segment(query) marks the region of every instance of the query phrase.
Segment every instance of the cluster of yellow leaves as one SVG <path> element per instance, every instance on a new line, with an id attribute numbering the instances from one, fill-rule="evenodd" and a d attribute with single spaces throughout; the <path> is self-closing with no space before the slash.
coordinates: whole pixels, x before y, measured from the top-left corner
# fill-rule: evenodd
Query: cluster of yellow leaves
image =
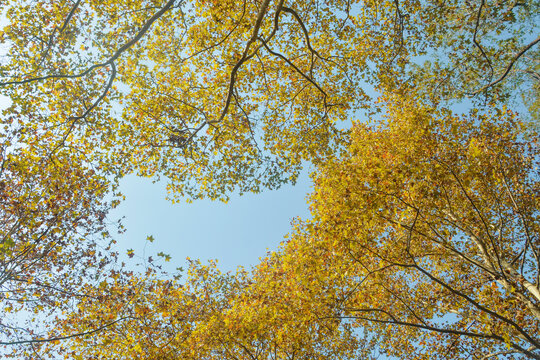
<path id="1" fill-rule="evenodd" d="M 141 1 L 90 1 L 56 4 L 40 1 L 17 0 L 2 3 L 10 23 L 2 30 L 0 38 L 9 46 L 7 60 L 2 65 L 2 91 L 14 102 L 6 113 L 31 131 L 48 135 L 38 143 L 51 148 L 66 146 L 81 153 L 107 173 L 122 176 L 131 173 L 152 177 L 164 176 L 170 180 L 171 198 L 178 199 L 183 195 L 226 199 L 232 191 L 246 192 L 278 187 L 282 182 L 294 181 L 303 161 L 322 162 L 342 143 L 344 134 L 336 129 L 336 124 L 346 123 L 361 111 L 373 112 L 373 105 L 364 89 L 392 90 L 414 85 L 420 93 L 436 101 L 459 98 L 479 91 L 493 82 L 510 66 L 511 75 L 517 79 L 536 66 L 529 57 L 512 58 L 534 42 L 537 4 L 512 5 L 483 1 L 477 6 L 466 1 L 437 2 L 397 1 L 344 1 L 340 0 L 288 3 L 284 1 Z M 507 94 L 500 89 L 482 93 L 491 99 Z M 427 53 L 433 60 L 422 62 Z"/>
<path id="2" fill-rule="evenodd" d="M 523 126 L 510 110 L 494 108 L 483 113 L 476 110 L 458 116 L 445 109 L 429 107 L 411 99 L 416 97 L 411 93 L 383 98 L 388 112 L 377 125 L 356 124 L 353 128 L 350 146 L 342 156 L 324 166 L 315 179 L 316 189 L 312 197 L 313 220 L 308 225 L 309 233 L 347 262 L 355 265 L 352 287 L 357 286 L 343 303 L 344 316 L 357 319 L 356 324 L 376 335 L 389 355 L 411 359 L 459 358 L 465 353 L 481 356 L 509 349 L 533 357 L 529 351 L 538 347 L 540 320 L 539 264 L 538 169 L 539 156 L 536 136 L 526 141 L 520 136 Z"/>
<path id="3" fill-rule="evenodd" d="M 87 336 L 76 337 L 60 347 L 51 347 L 69 359 L 87 358 L 146 359 L 286 359 L 293 357 L 299 359 L 351 358 L 362 354 L 361 342 L 353 336 L 351 328 L 344 326 L 331 313 L 332 288 L 321 292 L 312 284 L 302 284 L 294 273 L 292 259 L 279 259 L 272 255 L 250 274 L 240 269 L 235 275 L 221 273 L 214 262 L 204 266 L 194 260 L 188 270 L 188 277 L 184 283 L 168 280 L 160 280 L 155 277 L 123 277 L 83 299 L 78 305 L 79 310 L 58 324 L 60 332 L 64 334 L 87 332 L 97 328 L 102 330 Z"/>

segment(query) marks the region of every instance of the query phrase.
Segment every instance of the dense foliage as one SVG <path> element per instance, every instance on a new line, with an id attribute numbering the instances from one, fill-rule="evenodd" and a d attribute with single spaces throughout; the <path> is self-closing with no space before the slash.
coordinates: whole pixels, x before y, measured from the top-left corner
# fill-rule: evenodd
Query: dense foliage
<path id="1" fill-rule="evenodd" d="M 63 356 L 67 358 L 310 359 L 377 357 L 379 353 L 406 359 L 495 359 L 540 358 L 540 274 L 538 138 L 534 130 L 538 117 L 540 5 L 537 1 L 386 1 L 183 0 L 155 1 L 73 1 L 10 0 L 1 3 L 0 12 L 5 18 L 0 36 L 5 52 L 0 61 L 0 92 L 11 101 L 2 114 L 0 136 L 0 307 L 0 344 L 16 357 Z M 194 261 L 184 281 L 149 267 L 145 273 L 132 272 L 117 263 L 106 213 L 121 200 L 117 181 L 130 174 L 168 180 L 169 197 L 175 202 L 183 197 L 226 200 L 232 192 L 257 192 L 295 181 L 304 163 L 312 165 L 315 190 L 309 202 L 313 219 L 295 224 L 291 237 L 252 270 L 223 275 L 213 264 L 204 266 Z"/>

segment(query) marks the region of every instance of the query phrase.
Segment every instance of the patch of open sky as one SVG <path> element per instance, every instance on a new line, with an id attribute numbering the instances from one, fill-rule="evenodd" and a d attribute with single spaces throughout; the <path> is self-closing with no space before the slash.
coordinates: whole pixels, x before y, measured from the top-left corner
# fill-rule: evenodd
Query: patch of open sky
<path id="1" fill-rule="evenodd" d="M 312 182 L 308 175 L 309 171 L 304 168 L 295 186 L 286 184 L 277 190 L 265 190 L 258 194 L 231 195 L 230 200 L 226 203 L 208 200 L 197 200 L 192 203 L 180 202 L 174 204 L 167 200 L 166 180 L 154 182 L 150 179 L 129 176 L 121 180 L 119 189 L 126 198 L 109 216 L 114 221 L 122 217 L 126 232 L 117 236 L 118 250 L 125 256 L 128 250 L 133 249 L 136 257 L 140 257 L 144 260 L 151 256 L 155 259 L 157 253 L 162 252 L 172 256 L 170 263 L 162 263 L 165 269 L 172 271 L 178 267 L 185 267 L 187 257 L 204 261 L 217 258 L 222 271 L 233 271 L 239 266 L 247 266 L 255 264 L 269 250 L 275 250 L 284 237 L 291 229 L 290 223 L 294 217 L 309 218 L 309 213 L 305 198 L 311 190 Z M 261 140 L 260 128 L 256 130 L 257 141 Z M 146 238 L 151 235 L 155 240 L 152 244 Z M 122 112 L 115 109 L 116 114 Z"/>
<path id="2" fill-rule="evenodd" d="M 222 271 L 235 270 L 238 265 L 246 266 L 257 263 L 259 258 L 265 255 L 268 249 L 276 249 L 283 236 L 291 230 L 290 221 L 297 216 L 304 218 L 310 217 L 305 199 L 313 184 L 304 170 L 295 186 L 285 185 L 274 191 L 265 191 L 259 194 L 232 195 L 228 203 L 206 200 L 198 200 L 192 203 L 181 203 L 173 204 L 165 198 L 167 194 L 164 181 L 153 183 L 149 180 L 130 176 L 121 180 L 120 189 L 127 198 L 111 213 L 111 217 L 124 217 L 123 222 L 127 230 L 119 239 L 118 246 L 120 251 L 125 253 L 129 249 L 134 249 L 136 255 L 143 257 L 154 256 L 159 252 L 163 252 L 173 257 L 169 264 L 164 264 L 166 268 L 172 270 L 186 264 L 186 257 L 203 260 L 218 259 Z M 151 234 L 156 240 L 150 244 L 146 239 Z"/>

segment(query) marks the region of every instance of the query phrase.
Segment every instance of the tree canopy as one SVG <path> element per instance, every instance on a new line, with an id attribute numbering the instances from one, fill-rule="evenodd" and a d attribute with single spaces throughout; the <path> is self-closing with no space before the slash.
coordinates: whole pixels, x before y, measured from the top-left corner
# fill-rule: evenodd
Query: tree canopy
<path id="1" fill-rule="evenodd" d="M 540 358 L 540 251 L 538 207 L 538 113 L 540 9 L 539 1 L 349 1 L 222 0 L 74 1 L 9 0 L 1 3 L 0 12 L 5 18 L 0 36 L 5 52 L 0 61 L 0 92 L 11 101 L 3 111 L 0 135 L 0 283 L 3 314 L 19 314 L 0 318 L 0 343 L 15 355 L 78 358 L 310 359 L 375 357 L 379 354 L 408 359 L 495 359 Z M 227 200 L 231 193 L 259 192 L 293 182 L 306 164 L 312 169 L 315 189 L 308 203 L 313 219 L 297 222 L 288 240 L 251 269 L 223 275 L 213 263 L 207 266 L 194 261 L 181 282 L 151 265 L 145 273 L 134 272 L 117 263 L 107 212 L 122 200 L 118 180 L 128 175 L 167 179 L 170 200 L 209 198 Z M 35 327 L 47 316 L 45 329 Z"/>

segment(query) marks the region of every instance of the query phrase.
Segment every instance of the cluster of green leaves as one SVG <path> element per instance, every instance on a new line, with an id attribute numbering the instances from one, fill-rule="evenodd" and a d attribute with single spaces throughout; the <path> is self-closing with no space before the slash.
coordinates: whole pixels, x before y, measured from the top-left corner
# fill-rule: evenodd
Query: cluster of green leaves
<path id="1" fill-rule="evenodd" d="M 1 344 L 27 356 L 59 354 L 72 358 L 218 358 L 223 359 L 348 358 L 376 356 L 375 338 L 385 341 L 377 350 L 400 358 L 540 358 L 539 321 L 538 159 L 537 138 L 508 107 L 524 102 L 533 121 L 538 119 L 538 53 L 540 4 L 536 1 L 342 0 L 316 1 L 224 0 L 68 1 L 12 0 L 1 3 L 0 12 L 8 19 L 0 34 L 7 53 L 0 59 L 0 92 L 11 100 L 2 114 L 0 137 L 0 300 L 4 314 L 35 312 L 34 322 L 47 314 L 54 326 L 37 335 L 34 324 L 20 326 L 6 317 L 0 319 Z M 314 219 L 297 224 L 289 241 L 254 268 L 231 275 L 194 262 L 185 283 L 160 279 L 154 270 L 139 275 L 116 266 L 105 223 L 108 210 L 119 202 L 118 180 L 129 174 L 169 180 L 170 199 L 227 199 L 232 192 L 256 192 L 295 180 L 304 163 L 313 164 L 315 188 L 310 204 Z M 455 113 L 454 104 L 469 107 L 464 116 Z"/>

